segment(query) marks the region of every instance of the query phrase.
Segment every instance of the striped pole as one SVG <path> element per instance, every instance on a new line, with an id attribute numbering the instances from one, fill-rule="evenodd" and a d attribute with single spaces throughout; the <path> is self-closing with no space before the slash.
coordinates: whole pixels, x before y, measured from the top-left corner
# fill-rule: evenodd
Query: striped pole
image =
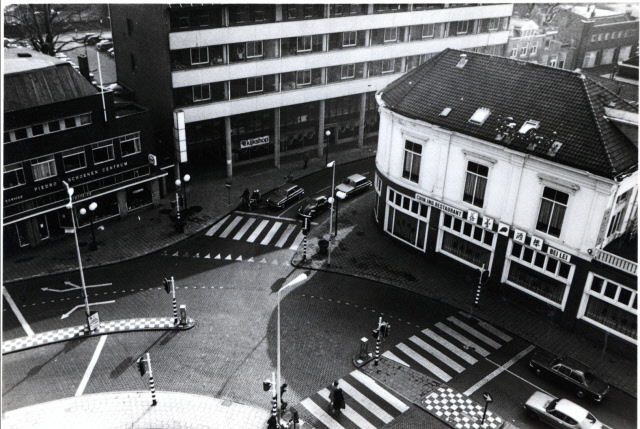
<path id="1" fill-rule="evenodd" d="M 152 398 L 152 406 L 158 405 L 157 404 L 157 403 L 155 391 L 155 385 L 151 366 L 151 362 L 149 353 L 147 353 L 146 356 L 147 363 L 149 368 L 149 381 Z"/>
<path id="2" fill-rule="evenodd" d="M 178 314 L 177 303 L 175 293 L 175 285 L 173 275 L 171 278 L 172 292 L 173 310 L 174 320 L 174 324 L 178 324 L 179 323 Z"/>
<path id="3" fill-rule="evenodd" d="M 484 263 L 480 272 L 480 277 L 478 281 L 477 289 L 474 304 L 474 306 L 477 307 L 479 302 L 481 292 L 482 280 L 482 276 L 485 270 L 484 267 Z"/>
<path id="4" fill-rule="evenodd" d="M 277 419 L 277 394 L 276 377 L 275 372 L 272 372 L 272 408 L 271 415 Z"/>
<path id="5" fill-rule="evenodd" d="M 379 317 L 378 331 L 378 335 L 376 339 L 375 361 L 374 364 L 377 367 L 379 363 L 380 351 L 381 337 L 381 333 L 380 328 L 382 324 L 382 317 Z"/>
<path id="6" fill-rule="evenodd" d="M 305 260 L 306 262 L 307 256 L 307 236 L 305 235 L 303 239 L 303 260 Z"/>

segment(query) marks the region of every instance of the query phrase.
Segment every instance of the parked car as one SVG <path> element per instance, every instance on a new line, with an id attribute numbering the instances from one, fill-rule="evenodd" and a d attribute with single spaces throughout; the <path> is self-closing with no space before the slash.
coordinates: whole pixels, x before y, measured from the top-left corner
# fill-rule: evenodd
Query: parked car
<path id="1" fill-rule="evenodd" d="M 304 190 L 300 186 L 293 184 L 288 184 L 281 187 L 272 195 L 267 199 L 267 204 L 272 207 L 279 208 L 283 208 L 287 204 L 296 199 L 300 199 L 304 194 Z"/>
<path id="2" fill-rule="evenodd" d="M 84 39 L 87 45 L 95 45 L 102 40 L 100 35 L 96 34 L 87 34 Z"/>
<path id="3" fill-rule="evenodd" d="M 572 358 L 566 357 L 558 357 L 548 352 L 539 349 L 532 357 L 530 361 L 530 366 L 538 376 L 547 376 L 555 380 L 569 389 L 574 391 L 579 398 L 588 397 L 599 403 L 604 398 L 610 389 L 608 384 L 594 374 L 588 366 Z"/>
<path id="4" fill-rule="evenodd" d="M 64 60 L 69 57 L 64 53 L 60 52 L 58 52 L 55 54 L 55 58 L 62 60 Z"/>
<path id="5" fill-rule="evenodd" d="M 372 187 L 372 182 L 364 176 L 359 174 L 355 174 L 350 176 L 335 188 L 336 191 L 340 191 L 345 193 L 347 198 L 357 194 L 366 191 L 371 185 Z"/>
<path id="6" fill-rule="evenodd" d="M 320 214 L 326 210 L 330 207 L 327 196 L 322 195 L 311 198 L 298 209 L 298 216 L 313 218 Z"/>
<path id="7" fill-rule="evenodd" d="M 114 46 L 112 40 L 106 39 L 101 41 L 96 44 L 96 48 L 100 51 L 106 51 Z"/>
<path id="8" fill-rule="evenodd" d="M 537 391 L 526 401 L 524 407 L 530 417 L 537 420 L 540 420 L 554 428 L 561 429 L 611 429 L 601 422 L 592 414 L 587 410 L 576 404 L 566 399 L 559 399 L 545 393 Z"/>

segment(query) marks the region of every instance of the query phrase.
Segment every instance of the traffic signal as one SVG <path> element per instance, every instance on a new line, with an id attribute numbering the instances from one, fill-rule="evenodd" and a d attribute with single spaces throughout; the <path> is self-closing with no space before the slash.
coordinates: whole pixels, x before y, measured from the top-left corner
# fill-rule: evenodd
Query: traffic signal
<path id="1" fill-rule="evenodd" d="M 271 381 L 267 379 L 263 381 L 263 391 L 267 392 L 268 391 L 271 389 L 272 385 Z"/>
<path id="2" fill-rule="evenodd" d="M 169 279 L 165 278 L 163 281 L 164 287 L 167 294 L 170 294 L 171 290 L 171 283 Z"/>
<path id="3" fill-rule="evenodd" d="M 380 332 L 378 329 L 374 329 L 372 332 L 372 334 L 373 338 L 377 340 L 378 338 L 379 340 Z"/>
<path id="4" fill-rule="evenodd" d="M 385 322 L 381 324 L 380 329 L 380 334 L 382 338 L 387 338 L 389 334 L 390 328 L 390 324 L 387 322 Z"/>
<path id="5" fill-rule="evenodd" d="M 145 361 L 141 356 L 137 361 L 139 371 L 141 376 L 144 376 L 146 373 L 146 368 Z"/>

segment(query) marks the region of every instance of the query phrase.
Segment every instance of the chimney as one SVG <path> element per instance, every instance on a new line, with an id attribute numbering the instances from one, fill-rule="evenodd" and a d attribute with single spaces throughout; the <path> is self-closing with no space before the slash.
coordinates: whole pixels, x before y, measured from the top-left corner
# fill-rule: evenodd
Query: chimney
<path id="1" fill-rule="evenodd" d="M 76 58 L 78 59 L 78 64 L 80 71 L 81 75 L 86 78 L 90 83 L 91 81 L 87 55 L 80 55 Z"/>

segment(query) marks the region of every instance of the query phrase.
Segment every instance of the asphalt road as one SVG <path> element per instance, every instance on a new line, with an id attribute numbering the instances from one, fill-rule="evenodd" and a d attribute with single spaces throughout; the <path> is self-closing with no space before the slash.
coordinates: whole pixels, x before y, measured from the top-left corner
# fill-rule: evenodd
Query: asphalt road
<path id="1" fill-rule="evenodd" d="M 88 286 L 109 282 L 114 285 L 89 288 L 89 302 L 116 301 L 95 307 L 103 320 L 172 315 L 171 298 L 163 291 L 162 278 L 175 276 L 178 304 L 186 304 L 188 314 L 198 322 L 196 327 L 186 332 L 147 332 L 109 335 L 85 388 L 80 384 L 101 338 L 76 340 L 3 356 L 3 408 L 7 410 L 79 394 L 125 390 L 144 390 L 147 386 L 133 365 L 138 356 L 150 352 L 160 401 L 163 389 L 201 394 L 269 408 L 269 394 L 262 391 L 262 383 L 276 368 L 277 291 L 302 272 L 289 265 L 302 224 L 293 216 L 301 202 L 278 211 L 263 209 L 250 213 L 235 213 L 210 229 L 162 251 L 129 262 L 85 271 Z M 367 280 L 323 272 L 308 272 L 308 281 L 281 294 L 282 380 L 290 385 L 287 400 L 292 406 L 354 370 L 351 360 L 363 336 L 369 336 L 381 316 L 393 326 L 381 349 L 407 361 L 413 369 L 435 377 L 450 376 L 449 385 L 482 403 L 482 392 L 490 392 L 495 399 L 490 409 L 523 427 L 542 427 L 526 418 L 522 405 L 534 390 L 543 390 L 560 397 L 567 397 L 590 410 L 611 427 L 635 427 L 636 415 L 635 400 L 613 388 L 605 402 L 598 406 L 578 399 L 530 373 L 527 359 L 534 347 L 508 333 L 478 325 L 456 310 L 423 296 Z M 76 273 L 10 284 L 7 288 L 30 328 L 37 332 L 84 324 L 83 308 L 73 311 L 65 320 L 60 317 L 83 302 L 81 295 L 63 284 L 65 279 L 79 284 Z M 331 189 L 330 169 L 299 181 L 308 196 Z M 3 315 L 4 340 L 26 335 L 24 329 L 5 301 Z M 372 160 L 340 166 L 337 180 L 359 171 L 372 178 Z M 481 344 L 464 326 L 470 327 L 492 339 L 484 355 L 478 348 L 464 346 L 469 341 Z M 421 418 L 413 411 L 394 423 L 399 427 L 419 427 L 410 422 Z M 466 354 L 466 360 L 437 341 L 446 337 Z M 424 414 L 422 427 L 441 427 Z M 326 223 L 329 213 L 325 213 L 315 220 Z"/>

